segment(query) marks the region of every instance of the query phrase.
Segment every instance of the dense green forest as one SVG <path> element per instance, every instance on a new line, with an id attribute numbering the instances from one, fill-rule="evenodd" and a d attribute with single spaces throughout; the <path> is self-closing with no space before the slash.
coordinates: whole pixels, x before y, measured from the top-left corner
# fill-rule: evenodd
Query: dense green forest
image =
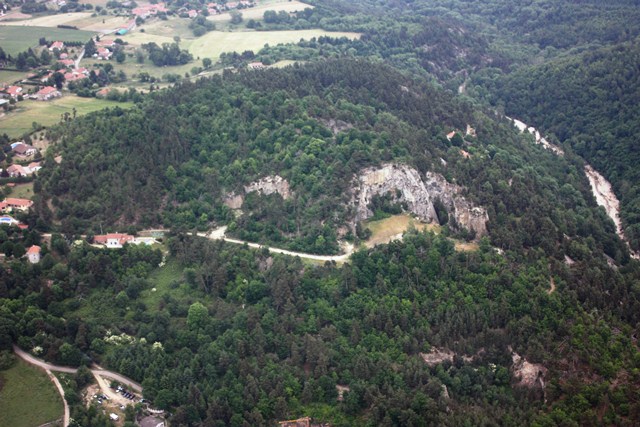
<path id="1" fill-rule="evenodd" d="M 610 179 L 622 204 L 621 216 L 625 222 L 625 230 L 634 248 L 640 247 L 640 196 L 637 185 L 640 178 L 640 172 L 637 167 L 640 158 L 636 146 L 640 133 L 640 112 L 637 107 L 640 97 L 640 43 L 636 41 L 594 50 L 534 67 L 528 67 L 507 75 L 493 71 L 487 71 L 474 79 L 474 83 L 487 89 L 493 96 L 494 102 L 500 103 L 509 114 L 514 114 L 554 135 L 560 141 L 571 145 L 574 150 Z"/>
<path id="2" fill-rule="evenodd" d="M 510 425 L 556 426 L 637 425 L 640 419 L 640 269 L 604 211 L 597 206 L 584 172 L 585 160 L 611 180 L 622 203 L 622 217 L 632 248 L 640 246 L 636 154 L 640 12 L 637 1 L 499 0 L 313 1 L 314 9 L 285 15 L 267 14 L 256 30 L 312 28 L 361 32 L 360 40 L 321 38 L 222 56 L 222 63 L 235 69 L 136 97 L 132 109 L 113 108 L 67 121 L 45 131 L 52 144 L 34 184 L 34 210 L 16 216 L 30 228 L 0 228 L 0 250 L 7 256 L 0 265 L 0 368 L 10 363 L 9 351 L 14 343 L 54 363 L 77 366 L 96 362 L 140 382 L 154 407 L 168 410 L 170 426 L 259 426 L 306 415 L 335 426 Z M 364 169 L 390 163 L 407 164 L 423 175 L 433 171 L 461 187 L 465 198 L 488 212 L 487 234 L 472 251 L 457 251 L 450 236 L 469 236 L 450 221 L 439 234 L 409 230 L 402 240 L 356 251 L 345 264 L 317 263 L 193 235 L 225 224 L 230 236 L 290 250 L 320 254 L 338 254 L 340 239 L 359 244 L 362 227 L 352 234 L 354 177 Z M 170 228 L 160 246 L 106 250 L 75 241 L 80 236 L 153 227 Z M 83 369 L 64 386 L 76 425 L 108 427 L 106 415 L 79 400 L 89 372 Z M 559 157 L 516 130 L 505 113 L 534 125 L 565 149 Z M 288 180 L 291 195 L 244 193 L 246 185 L 273 174 Z M 529 386 L 522 385 L 512 359 L 517 352 L 541 372 Z M 404 209 L 388 194 L 373 199 L 371 208 L 380 216 Z M 247 70 L 246 63 L 259 60 L 269 65 L 285 58 L 306 62 L 281 69 Z M 41 262 L 31 265 L 22 256 L 33 243 L 43 245 Z M 244 194 L 242 209 L 234 210 L 223 203 L 229 194 Z M 452 355 L 437 363 L 426 363 L 432 352 Z M 450 217 L 440 202 L 437 213 Z"/>

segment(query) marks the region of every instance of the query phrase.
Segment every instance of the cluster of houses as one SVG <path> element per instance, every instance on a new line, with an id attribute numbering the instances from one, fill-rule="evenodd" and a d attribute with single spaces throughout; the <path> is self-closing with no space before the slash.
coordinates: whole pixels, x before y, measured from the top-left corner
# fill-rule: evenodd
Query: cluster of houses
<path id="1" fill-rule="evenodd" d="M 142 19 L 146 19 L 151 16 L 154 16 L 161 12 L 167 13 L 169 10 L 165 7 L 164 3 L 160 3 L 156 4 L 149 4 L 137 7 L 131 10 L 133 14 L 136 18 L 139 17 Z"/>
<path id="2" fill-rule="evenodd" d="M 20 97 L 24 98 L 28 98 L 41 101 L 47 101 L 61 96 L 61 92 L 52 86 L 46 86 L 41 88 L 36 92 L 30 95 L 25 92 L 22 87 L 18 86 L 9 86 L 0 90 L 4 95 L 17 101 L 20 100 Z M 48 76 L 42 81 L 45 82 L 48 80 Z"/>

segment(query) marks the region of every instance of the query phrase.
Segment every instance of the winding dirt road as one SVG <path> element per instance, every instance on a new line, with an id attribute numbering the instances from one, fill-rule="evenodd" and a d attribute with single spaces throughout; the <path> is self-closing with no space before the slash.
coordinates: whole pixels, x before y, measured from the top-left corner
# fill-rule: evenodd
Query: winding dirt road
<path id="1" fill-rule="evenodd" d="M 208 233 L 197 233 L 198 236 L 208 238 L 212 240 L 222 240 L 226 242 L 242 245 L 246 244 L 248 246 L 252 248 L 259 249 L 267 248 L 271 253 L 275 253 L 319 261 L 329 261 L 344 262 L 350 257 L 354 250 L 352 244 L 344 245 L 345 253 L 340 255 L 318 255 L 306 253 L 291 251 L 259 244 L 226 237 L 225 235 L 227 227 L 223 226 Z"/>
<path id="2" fill-rule="evenodd" d="M 59 381 L 51 371 L 73 374 L 77 373 L 77 368 L 68 367 L 51 364 L 33 356 L 14 345 L 13 348 L 16 355 L 28 363 L 38 367 L 44 370 L 55 385 L 62 398 L 64 406 L 64 412 L 63 427 L 68 427 L 70 420 L 70 413 L 68 405 L 64 397 L 64 391 Z M 142 386 L 138 383 L 118 373 L 103 369 L 98 365 L 94 365 L 91 371 L 101 388 L 103 392 L 113 398 L 117 399 L 120 397 L 111 391 L 104 378 L 109 378 L 118 381 L 135 392 L 142 393 Z M 124 403 L 130 403 L 125 400 Z"/>

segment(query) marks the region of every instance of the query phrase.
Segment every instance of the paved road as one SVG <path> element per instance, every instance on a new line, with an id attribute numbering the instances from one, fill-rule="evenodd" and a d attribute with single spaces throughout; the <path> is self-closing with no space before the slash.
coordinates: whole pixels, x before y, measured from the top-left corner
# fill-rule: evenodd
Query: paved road
<path id="1" fill-rule="evenodd" d="M 266 247 L 270 252 L 319 261 L 331 261 L 342 262 L 347 260 L 353 252 L 353 245 L 347 245 L 345 254 L 337 255 L 319 255 L 292 251 L 240 240 L 226 237 L 225 235 L 227 227 L 223 226 L 208 233 L 197 233 L 198 236 L 208 238 L 214 240 L 222 240 L 226 242 L 243 245 L 245 244 L 252 248 L 261 249 Z"/>

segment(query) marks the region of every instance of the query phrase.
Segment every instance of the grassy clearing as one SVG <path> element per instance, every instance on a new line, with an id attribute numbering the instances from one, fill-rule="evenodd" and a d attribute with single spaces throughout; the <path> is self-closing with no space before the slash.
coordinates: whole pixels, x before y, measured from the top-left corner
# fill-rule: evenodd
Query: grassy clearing
<path id="1" fill-rule="evenodd" d="M 12 84 L 17 81 L 21 80 L 27 77 L 28 73 L 27 72 L 15 71 L 0 70 L 0 84 L 8 85 Z"/>
<path id="2" fill-rule="evenodd" d="M 443 228 L 436 224 L 428 224 L 420 221 L 406 214 L 400 214 L 376 221 L 367 221 L 364 226 L 372 232 L 371 237 L 364 243 L 364 247 L 371 248 L 380 244 L 385 244 L 395 240 L 400 240 L 403 233 L 411 229 L 422 231 L 430 231 L 439 234 Z M 454 245 L 456 251 L 465 252 L 476 251 L 480 248 L 477 242 L 468 242 L 456 239 L 451 239 Z"/>
<path id="3" fill-rule="evenodd" d="M 165 266 L 156 269 L 150 276 L 148 280 L 152 285 L 152 289 L 148 289 L 142 292 L 140 299 L 148 308 L 151 312 L 155 312 L 159 310 L 159 306 L 163 295 L 171 293 L 175 296 L 178 294 L 182 294 L 184 290 L 180 288 L 172 289 L 171 284 L 182 279 L 183 275 L 183 267 L 174 259 L 169 259 Z M 151 290 L 155 287 L 155 291 Z"/>
<path id="4" fill-rule="evenodd" d="M 5 384 L 0 393 L 0 425 L 16 427 L 31 427 L 50 422 L 62 417 L 63 411 L 62 400 L 55 387 L 46 374 L 19 359 L 16 364 L 8 370 L 0 372 L 4 379 Z"/>
<path id="5" fill-rule="evenodd" d="M 143 25 L 145 32 L 144 34 L 162 36 L 165 37 L 169 34 L 172 38 L 177 35 L 182 40 L 195 39 L 192 30 L 188 27 L 191 21 L 192 20 L 176 17 L 174 17 L 167 20 L 153 20 L 149 23 Z M 136 32 L 131 35 L 139 34 L 143 34 L 143 33 Z M 184 47 L 184 42 L 179 43 Z"/>
<path id="6" fill-rule="evenodd" d="M 87 42 L 95 33 L 85 31 L 54 28 L 50 28 L 39 26 L 18 26 L 0 25 L 0 44 L 5 52 L 13 55 L 25 51 L 29 48 L 33 48 L 38 46 L 39 37 L 44 37 L 48 40 L 77 41 Z"/>
<path id="7" fill-rule="evenodd" d="M 6 25 L 16 26 L 37 27 L 51 27 L 55 28 L 59 25 L 76 25 L 74 22 L 91 16 L 92 12 L 79 12 L 77 13 L 73 13 L 49 15 L 23 20 L 7 22 Z"/>
<path id="8" fill-rule="evenodd" d="M 386 244 L 393 240 L 401 239 L 403 233 L 412 228 L 421 231 L 428 230 L 436 233 L 440 233 L 440 226 L 433 224 L 426 224 L 406 214 L 400 214 L 376 221 L 370 221 L 366 223 L 365 227 L 371 231 L 372 235 L 365 243 L 366 248 L 371 248 L 379 244 Z"/>
<path id="9" fill-rule="evenodd" d="M 12 189 L 10 196 L 11 197 L 26 199 L 30 199 L 34 196 L 33 189 L 33 182 L 28 182 L 30 183 L 16 184 Z"/>
<path id="10" fill-rule="evenodd" d="M 19 108 L 9 113 L 0 119 L 0 128 L 13 139 L 33 130 L 32 123 L 36 122 L 46 126 L 50 126 L 59 123 L 62 115 L 66 112 L 71 114 L 74 107 L 78 116 L 109 107 L 113 107 L 118 106 L 122 108 L 128 108 L 133 105 L 129 103 L 121 103 L 93 98 L 82 98 L 74 96 L 66 96 L 55 100 L 46 102 L 30 100 L 23 101 L 18 103 Z"/>
<path id="11" fill-rule="evenodd" d="M 287 31 L 262 31 L 258 32 L 254 31 L 230 32 L 212 31 L 197 39 L 193 40 L 190 44 L 189 50 L 195 57 L 216 59 L 224 52 L 242 52 L 248 50 L 256 52 L 262 48 L 265 44 L 274 45 L 285 43 L 296 43 L 303 39 L 317 38 L 322 36 L 341 37 L 347 37 L 351 39 L 355 39 L 359 37 L 359 33 L 339 32 L 329 32 L 317 29 L 311 30 Z"/>
<path id="12" fill-rule="evenodd" d="M 256 7 L 239 10 L 242 14 L 244 20 L 254 19 L 255 20 L 263 20 L 264 12 L 269 10 L 273 10 L 277 12 L 281 11 L 292 12 L 301 11 L 307 8 L 313 8 L 314 6 L 297 1 L 290 1 L 281 0 L 277 1 L 273 1 L 265 2 Z M 222 13 L 224 14 L 210 16 L 208 19 L 214 22 L 223 22 L 230 21 L 231 17 L 230 13 Z"/>

